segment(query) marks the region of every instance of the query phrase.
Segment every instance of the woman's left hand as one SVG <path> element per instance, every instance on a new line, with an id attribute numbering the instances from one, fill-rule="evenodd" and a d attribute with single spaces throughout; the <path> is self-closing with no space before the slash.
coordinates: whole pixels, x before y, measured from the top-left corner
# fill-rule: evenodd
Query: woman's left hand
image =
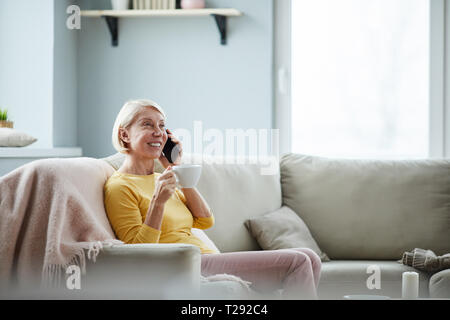
<path id="1" fill-rule="evenodd" d="M 175 162 L 171 163 L 170 163 L 166 157 L 164 155 L 162 151 L 159 160 L 165 169 L 166 168 L 172 165 L 179 165 L 181 164 L 182 154 L 183 153 L 181 141 L 174 136 L 172 132 L 168 129 L 167 128 L 168 134 L 168 139 L 172 139 L 172 141 L 176 144 L 176 148 L 179 150 L 178 155 L 176 159 L 171 159 Z"/>

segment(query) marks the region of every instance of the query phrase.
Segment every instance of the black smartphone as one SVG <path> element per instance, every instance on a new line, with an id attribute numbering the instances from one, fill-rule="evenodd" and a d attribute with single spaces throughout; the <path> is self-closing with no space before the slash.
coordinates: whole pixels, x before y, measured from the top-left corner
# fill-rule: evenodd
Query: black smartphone
<path id="1" fill-rule="evenodd" d="M 168 160 L 172 164 L 177 157 L 178 155 L 178 148 L 176 148 L 176 144 L 174 143 L 170 137 L 169 136 L 165 144 L 163 150 L 164 155 Z M 166 128 L 167 135 L 169 133 Z"/>

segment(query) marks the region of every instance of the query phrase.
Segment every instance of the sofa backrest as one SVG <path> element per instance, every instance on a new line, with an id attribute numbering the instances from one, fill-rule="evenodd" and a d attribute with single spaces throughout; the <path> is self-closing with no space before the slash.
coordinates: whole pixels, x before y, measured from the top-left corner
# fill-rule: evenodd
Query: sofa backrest
<path id="1" fill-rule="evenodd" d="M 279 163 L 276 163 L 276 171 L 272 172 L 273 166 L 266 163 L 271 159 L 259 159 L 253 163 L 247 158 L 227 158 L 196 155 L 190 155 L 184 154 L 183 163 L 202 164 L 202 174 L 196 187 L 209 205 L 215 218 L 215 226 L 204 231 L 221 252 L 256 250 L 261 249 L 244 224 L 245 220 L 281 208 L 281 190 L 279 170 Z M 116 169 L 120 167 L 124 159 L 124 155 L 119 153 L 104 159 Z M 162 172 L 163 168 L 157 160 L 154 168 L 156 172 Z"/>
<path id="2" fill-rule="evenodd" d="M 280 168 L 283 203 L 293 209 L 305 222 L 319 246 L 332 259 L 401 259 L 403 252 L 418 248 L 433 250 L 438 255 L 450 252 L 450 160 L 427 159 L 409 160 L 373 160 L 335 159 L 297 154 L 286 154 L 281 157 Z"/>

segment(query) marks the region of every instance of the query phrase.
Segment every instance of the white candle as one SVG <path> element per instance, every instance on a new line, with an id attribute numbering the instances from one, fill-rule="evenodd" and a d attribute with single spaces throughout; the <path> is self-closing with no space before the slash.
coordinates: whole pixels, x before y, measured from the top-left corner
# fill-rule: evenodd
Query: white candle
<path id="1" fill-rule="evenodd" d="M 417 272 L 404 272 L 402 275 L 402 298 L 405 299 L 416 299 L 418 298 L 419 286 L 419 276 Z"/>

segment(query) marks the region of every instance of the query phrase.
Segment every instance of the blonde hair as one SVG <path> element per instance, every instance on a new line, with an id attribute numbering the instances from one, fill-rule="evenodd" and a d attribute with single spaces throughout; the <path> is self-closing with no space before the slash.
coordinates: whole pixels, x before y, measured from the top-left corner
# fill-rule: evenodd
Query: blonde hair
<path id="1" fill-rule="evenodd" d="M 136 115 L 146 107 L 152 107 L 158 111 L 163 115 L 164 119 L 166 119 L 166 116 L 162 108 L 155 102 L 151 100 L 142 99 L 127 101 L 123 106 L 119 112 L 117 116 L 113 127 L 112 136 L 112 142 L 113 146 L 118 152 L 123 153 L 128 153 L 129 149 L 125 146 L 125 142 L 120 138 L 119 133 L 119 128 L 128 128 L 132 123 Z"/>

